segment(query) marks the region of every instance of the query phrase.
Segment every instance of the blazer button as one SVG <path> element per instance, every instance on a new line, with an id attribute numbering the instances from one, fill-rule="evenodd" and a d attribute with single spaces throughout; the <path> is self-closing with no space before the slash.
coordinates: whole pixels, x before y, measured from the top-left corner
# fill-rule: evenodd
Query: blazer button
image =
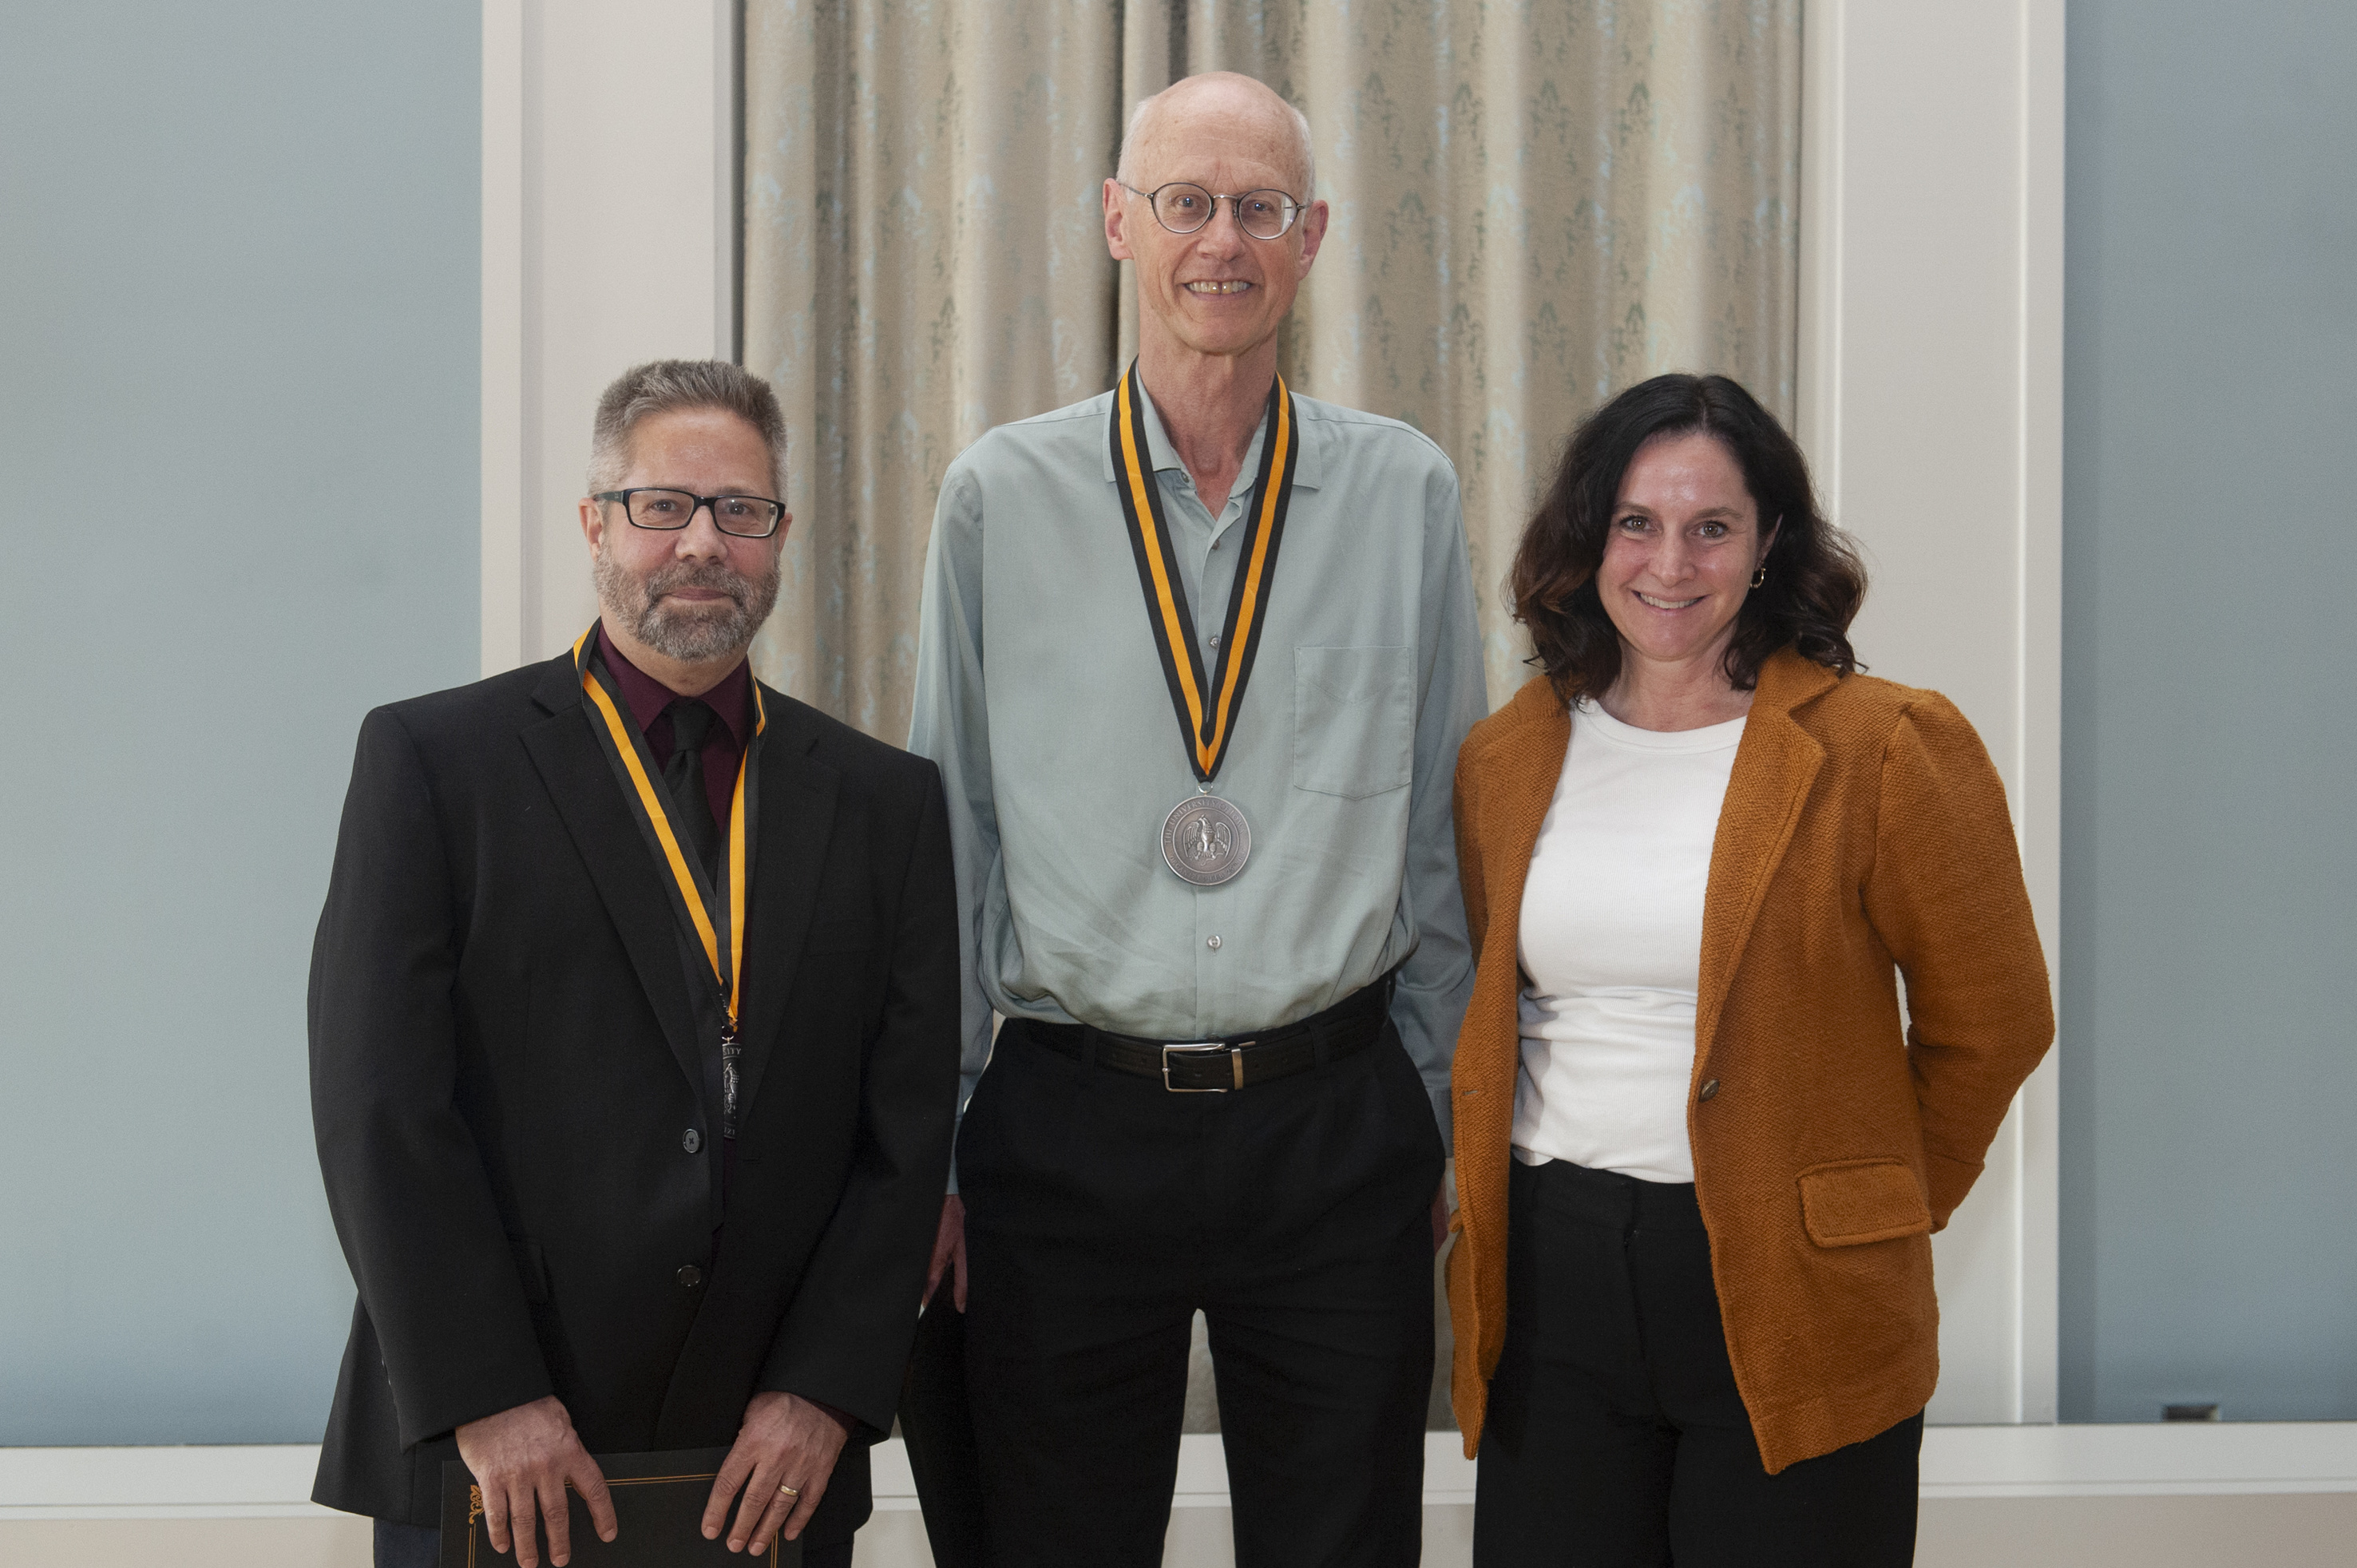
<path id="1" fill-rule="evenodd" d="M 693 1263 L 681 1266 L 675 1276 L 677 1282 L 682 1287 L 693 1289 L 703 1283 L 704 1275 L 700 1268 Z"/>
<path id="2" fill-rule="evenodd" d="M 685 1152 L 691 1155 L 696 1154 L 700 1149 L 702 1142 L 700 1133 L 696 1129 L 689 1128 L 683 1134 L 682 1146 Z"/>
<path id="3" fill-rule="evenodd" d="M 1698 1097 L 1700 1101 L 1707 1101 L 1715 1097 L 1719 1090 L 1719 1080 L 1713 1079 L 1705 1081 L 1700 1089 Z"/>

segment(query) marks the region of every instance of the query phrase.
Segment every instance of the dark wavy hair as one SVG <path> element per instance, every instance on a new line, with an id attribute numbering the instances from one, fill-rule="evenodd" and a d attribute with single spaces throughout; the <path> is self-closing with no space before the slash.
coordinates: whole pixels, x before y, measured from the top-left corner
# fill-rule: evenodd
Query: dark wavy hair
<path id="1" fill-rule="evenodd" d="M 1803 454 L 1777 421 L 1740 384 L 1722 375 L 1664 374 L 1626 390 L 1578 424 L 1517 550 L 1509 585 L 1516 618 L 1529 628 L 1535 648 L 1534 658 L 1565 702 L 1607 691 L 1620 674 L 1622 644 L 1595 586 L 1623 478 L 1639 448 L 1653 437 L 1705 431 L 1721 443 L 1740 467 L 1762 528 L 1777 528 L 1763 585 L 1746 596 L 1726 656 L 1726 672 L 1737 690 L 1751 690 L 1768 656 L 1786 646 L 1843 675 L 1860 668 L 1846 633 L 1864 599 L 1867 577 L 1857 550 L 1820 512 Z"/>

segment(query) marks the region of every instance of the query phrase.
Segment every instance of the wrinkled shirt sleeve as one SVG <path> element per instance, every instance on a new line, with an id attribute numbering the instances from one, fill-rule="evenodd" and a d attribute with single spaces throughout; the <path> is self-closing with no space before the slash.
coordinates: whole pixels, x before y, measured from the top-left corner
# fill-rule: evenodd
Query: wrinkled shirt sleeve
<path id="1" fill-rule="evenodd" d="M 1489 711 L 1484 667 L 1456 476 L 1443 461 L 1426 476 L 1418 697 L 1403 903 L 1415 926 L 1416 947 L 1401 967 L 1391 1016 L 1423 1079 L 1445 1144 L 1452 1147 L 1448 1075 L 1457 1036 L 1470 995 L 1474 969 L 1458 875 L 1452 811 L 1456 757 L 1469 729 Z"/>
<path id="2" fill-rule="evenodd" d="M 963 458 L 944 477 L 924 568 L 909 750 L 937 763 L 944 784 L 957 887 L 960 957 L 962 1058 L 958 1103 L 961 1114 L 989 1058 L 993 1010 L 982 986 L 980 965 L 985 900 L 999 866 L 999 835 L 993 789 L 989 719 L 982 660 L 984 521 L 980 488 Z"/>

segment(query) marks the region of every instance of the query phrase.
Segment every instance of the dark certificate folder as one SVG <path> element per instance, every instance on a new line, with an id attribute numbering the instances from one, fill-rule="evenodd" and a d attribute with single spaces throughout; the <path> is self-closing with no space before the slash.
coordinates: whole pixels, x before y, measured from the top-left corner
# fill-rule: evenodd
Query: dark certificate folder
<path id="1" fill-rule="evenodd" d="M 683 1568 L 698 1564 L 794 1568 L 802 1562 L 802 1542 L 773 1539 L 770 1551 L 758 1558 L 727 1552 L 726 1528 L 719 1539 L 707 1541 L 702 1534 L 702 1520 L 726 1447 L 660 1453 L 594 1455 L 610 1488 L 617 1523 L 617 1539 L 611 1543 L 599 1541 L 582 1498 L 568 1488 L 572 1565 L 586 1568 Z M 463 1463 L 445 1463 L 440 1561 L 444 1568 L 505 1568 L 514 1563 L 512 1551 L 503 1555 L 491 1548 L 473 1477 Z M 548 1563 L 544 1528 L 540 1538 L 541 1563 Z M 734 1522 L 742 1492 L 728 1509 L 727 1520 Z"/>

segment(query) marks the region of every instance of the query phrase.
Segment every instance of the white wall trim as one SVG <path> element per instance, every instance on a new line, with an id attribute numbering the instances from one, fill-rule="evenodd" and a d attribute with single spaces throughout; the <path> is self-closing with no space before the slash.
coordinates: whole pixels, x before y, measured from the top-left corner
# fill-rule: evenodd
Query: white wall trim
<path id="1" fill-rule="evenodd" d="M 2062 553 L 2063 504 L 2066 9 L 2062 0 L 2019 0 L 2022 98 L 2019 192 L 2020 539 L 2018 608 L 2023 639 L 2018 693 L 2021 782 L 2016 810 L 2029 895 L 2038 913 L 2057 1015 L 2061 1013 Z M 2020 1242 L 2018 1420 L 2035 1425 L 2059 1420 L 2061 1163 L 2058 1047 L 2022 1090 L 2017 1220 Z"/>
<path id="2" fill-rule="evenodd" d="M 1923 1450 L 1921 1495 L 1930 1498 L 2153 1496 L 2357 1492 L 2357 1423 L 2184 1423 L 2105 1425 L 2039 1424 L 1926 1428 Z"/>
<path id="3" fill-rule="evenodd" d="M 1846 54 L 1845 0 L 1812 0 L 1803 9 L 1803 43 L 1794 435 L 1810 456 L 1821 502 L 1835 520 L 1842 517 L 1841 478 L 1843 311 L 1843 243 Z"/>
<path id="4" fill-rule="evenodd" d="M 2357 1493 L 2357 1422 L 1929 1428 L 1924 1436 L 1921 1492 L 1925 1498 L 1959 1498 Z M 317 1445 L 0 1448 L 0 1522 L 39 1520 L 325 1518 L 335 1514 L 307 1500 L 320 1452 Z M 1230 1506 L 1224 1456 L 1216 1434 L 1183 1437 L 1173 1506 L 1207 1509 Z M 1471 1505 L 1475 1470 L 1453 1432 L 1426 1434 L 1426 1506 Z M 872 1457 L 876 1506 L 880 1512 L 915 1509 L 915 1489 L 904 1446 L 895 1439 L 875 1447 Z"/>
<path id="5" fill-rule="evenodd" d="M 741 254 L 742 166 L 742 78 L 738 61 L 743 23 L 741 0 L 705 0 L 711 11 L 713 112 L 711 117 L 714 191 L 711 249 L 714 355 L 724 360 L 738 360 L 739 268 Z"/>
<path id="6" fill-rule="evenodd" d="M 1831 516 L 1863 541 L 1875 585 L 1853 636 L 1873 672 L 1947 693 L 1977 725 L 2009 789 L 2030 895 L 2059 994 L 2060 857 L 2062 194 L 2065 72 L 2063 0 L 2015 0 L 2003 7 L 1899 6 L 1813 0 L 1803 12 L 1797 426 Z M 2051 1422 L 2058 1413 L 2059 1166 L 2057 1069 L 2051 1058 L 2029 1081 L 1993 1144 L 1980 1186 L 1934 1247 L 1943 1311 L 1943 1382 L 1929 1414 L 1944 1423 Z"/>
<path id="7" fill-rule="evenodd" d="M 661 357 L 734 359 L 737 337 L 738 0 L 658 5 L 629 0 L 482 0 L 481 672 L 489 676 L 550 655 L 570 642 L 595 611 L 576 511 L 596 396 L 627 365 Z M 651 245 L 627 239 L 625 228 L 681 235 L 679 244 Z M 679 107 L 651 117 L 616 109 L 643 98 Z"/>
<path id="8" fill-rule="evenodd" d="M 158 1519 L 328 1517 L 334 1512 L 307 1501 L 320 1450 L 317 1444 L 0 1448 L 0 1521 L 49 1519 Z"/>
<path id="9" fill-rule="evenodd" d="M 485 676 L 512 668 L 525 659 L 523 629 L 526 559 L 525 344 L 526 126 L 527 48 L 525 0 L 483 0 L 480 326 L 480 669 Z"/>

